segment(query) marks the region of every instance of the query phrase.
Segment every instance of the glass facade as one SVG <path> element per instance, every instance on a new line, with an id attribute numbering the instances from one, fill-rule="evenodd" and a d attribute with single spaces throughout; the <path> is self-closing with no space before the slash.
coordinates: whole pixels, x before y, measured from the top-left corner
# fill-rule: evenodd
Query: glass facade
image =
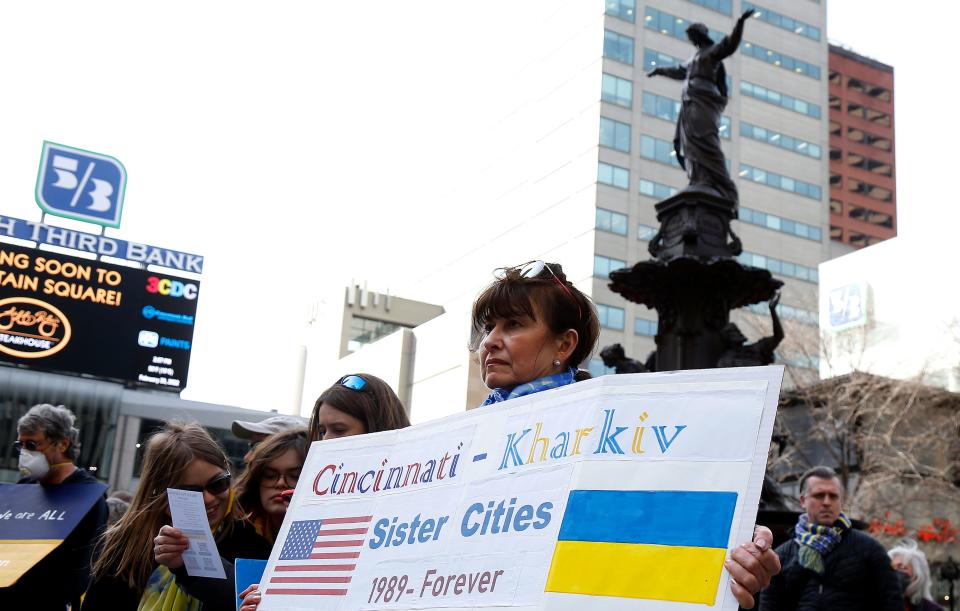
<path id="1" fill-rule="evenodd" d="M 639 191 L 641 194 L 660 199 L 664 199 L 677 193 L 678 189 L 671 186 L 643 179 L 639 180 Z"/>
<path id="2" fill-rule="evenodd" d="M 629 170 L 615 165 L 599 162 L 598 165 L 598 182 L 623 189 L 629 189 Z"/>
<path id="3" fill-rule="evenodd" d="M 758 11 L 754 17 L 764 22 L 806 37 L 816 41 L 820 41 L 820 29 L 811 25 L 744 0 L 741 1 L 741 10 L 745 11 L 751 9 Z"/>
<path id="4" fill-rule="evenodd" d="M 817 313 L 780 303 L 777 307 L 777 313 L 782 318 L 796 320 L 802 323 L 814 326 L 819 326 L 818 317 Z M 766 302 L 755 304 L 746 307 L 751 312 L 762 315 L 769 315 L 769 308 Z"/>
<path id="5" fill-rule="evenodd" d="M 647 6 L 645 10 L 644 25 L 646 29 L 653 30 L 683 41 L 688 42 L 686 30 L 692 23 L 692 22 L 668 13 Z M 726 34 L 717 32 L 711 29 L 708 33 L 715 42 L 719 40 Z"/>
<path id="6" fill-rule="evenodd" d="M 820 200 L 822 191 L 820 186 L 802 181 L 765 170 L 744 164 L 740 164 L 739 177 L 782 190 L 794 193 L 811 199 Z"/>
<path id="7" fill-rule="evenodd" d="M 804 61 L 761 46 L 750 42 L 742 42 L 740 49 L 741 53 L 745 55 L 814 79 L 820 79 L 820 71 L 819 67 L 808 63 Z"/>
<path id="8" fill-rule="evenodd" d="M 739 221 L 767 228 L 783 233 L 816 241 L 822 241 L 822 231 L 820 227 L 814 226 L 763 212 L 750 209 L 741 206 L 739 210 Z"/>
<path id="9" fill-rule="evenodd" d="M 628 108 L 632 108 L 633 90 L 633 85 L 632 81 L 604 73 L 602 76 L 602 91 L 601 100 Z"/>
<path id="10" fill-rule="evenodd" d="M 636 11 L 635 0 L 606 0 L 605 5 L 605 14 L 631 23 L 635 22 Z"/>
<path id="11" fill-rule="evenodd" d="M 645 158 L 650 159 L 679 168 L 679 164 L 676 159 L 673 143 L 645 135 L 641 135 L 640 150 L 640 156 Z"/>
<path id="12" fill-rule="evenodd" d="M 738 260 L 743 264 L 766 269 L 775 274 L 794 278 L 814 283 L 818 283 L 818 270 L 798 264 L 755 253 L 744 252 L 738 256 Z"/>
<path id="13" fill-rule="evenodd" d="M 740 122 L 740 135 L 782 148 L 786 150 L 817 159 L 821 158 L 821 148 L 819 145 L 809 142 L 778 132 L 742 121 Z"/>
<path id="14" fill-rule="evenodd" d="M 649 241 L 655 236 L 658 231 L 658 228 L 651 226 L 643 224 L 638 224 L 638 239 L 642 241 Z"/>
<path id="15" fill-rule="evenodd" d="M 625 313 L 623 308 L 616 307 L 598 303 L 596 306 L 598 314 L 599 323 L 601 327 L 617 330 L 624 330 Z"/>
<path id="16" fill-rule="evenodd" d="M 352 352 L 359 350 L 362 346 L 373 342 L 392 333 L 401 327 L 401 325 L 357 316 L 352 316 L 348 333 L 347 351 Z"/>
<path id="17" fill-rule="evenodd" d="M 630 124 L 617 121 L 605 117 L 601 117 L 600 122 L 600 145 L 617 150 L 628 153 L 630 152 Z"/>
<path id="18" fill-rule="evenodd" d="M 614 32 L 609 30 L 605 30 L 604 35 L 604 44 L 603 57 L 611 59 L 623 63 L 632 65 L 634 61 L 634 38 Z"/>
<path id="19" fill-rule="evenodd" d="M 688 1 L 698 5 L 724 14 L 728 16 L 732 14 L 732 0 L 688 0 Z"/>
<path id="20" fill-rule="evenodd" d="M 747 81 L 741 80 L 740 85 L 741 93 L 747 96 L 803 114 L 818 119 L 821 117 L 821 109 L 819 105 L 792 97 L 781 93 Z"/>
<path id="21" fill-rule="evenodd" d="M 625 268 L 627 265 L 626 261 L 600 255 L 594 255 L 594 271 L 593 275 L 596 277 L 607 279 L 611 271 Z"/>
<path id="22" fill-rule="evenodd" d="M 638 335 L 653 337 L 657 335 L 657 323 L 658 322 L 639 318 L 635 318 L 634 333 Z"/>
<path id="23" fill-rule="evenodd" d="M 595 228 L 599 230 L 624 236 L 627 235 L 628 219 L 627 215 L 608 210 L 596 208 L 596 217 Z"/>

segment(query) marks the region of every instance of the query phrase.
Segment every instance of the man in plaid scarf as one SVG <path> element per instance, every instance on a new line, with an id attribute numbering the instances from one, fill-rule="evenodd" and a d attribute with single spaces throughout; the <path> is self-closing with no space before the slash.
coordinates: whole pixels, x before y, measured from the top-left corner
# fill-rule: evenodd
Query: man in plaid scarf
<path id="1" fill-rule="evenodd" d="M 760 609 L 764 611 L 802 611 L 817 609 L 836 611 L 903 611 L 903 600 L 898 579 L 882 546 L 869 536 L 852 528 L 851 522 L 842 511 L 843 487 L 836 473 L 828 467 L 815 467 L 804 474 L 800 481 L 800 502 L 804 510 L 794 530 L 794 537 L 777 548 L 783 568 L 780 574 L 772 578 L 770 586 L 761 592 Z"/>

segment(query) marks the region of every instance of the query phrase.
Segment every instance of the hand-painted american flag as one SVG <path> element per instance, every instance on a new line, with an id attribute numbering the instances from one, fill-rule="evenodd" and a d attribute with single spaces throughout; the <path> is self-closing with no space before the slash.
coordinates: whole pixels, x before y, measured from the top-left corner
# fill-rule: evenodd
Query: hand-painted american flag
<path id="1" fill-rule="evenodd" d="M 341 517 L 292 522 L 273 573 L 265 592 L 269 594 L 321 596 L 346 596 L 372 517 L 368 516 Z"/>

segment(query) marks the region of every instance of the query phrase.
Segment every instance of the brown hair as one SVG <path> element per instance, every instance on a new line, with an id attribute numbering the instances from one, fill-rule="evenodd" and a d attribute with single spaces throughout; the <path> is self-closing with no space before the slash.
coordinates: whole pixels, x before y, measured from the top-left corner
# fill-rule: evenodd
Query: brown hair
<path id="1" fill-rule="evenodd" d="M 304 426 L 271 435 L 256 446 L 245 471 L 238 479 L 236 485 L 237 494 L 236 499 L 243 511 L 258 516 L 263 514 L 260 496 L 260 485 L 263 474 L 269 463 L 290 450 L 294 450 L 299 454 L 301 465 L 305 460 L 308 446 L 307 437 L 307 430 Z"/>
<path id="2" fill-rule="evenodd" d="M 229 461 L 223 450 L 208 432 L 199 423 L 170 421 L 147 441 L 139 485 L 127 511 L 104 535 L 102 550 L 92 566 L 94 579 L 109 576 L 121 578 L 130 587 L 142 592 L 156 564 L 154 559 L 152 541 L 161 527 L 169 522 L 166 490 L 181 483 L 184 470 L 195 460 L 201 460 L 229 472 Z M 236 504 L 231 502 L 222 528 L 218 529 L 219 539 L 227 536 L 232 528 L 233 521 L 241 517 Z"/>
<path id="3" fill-rule="evenodd" d="M 469 350 L 476 352 L 488 324 L 493 321 L 523 316 L 536 320 L 538 311 L 542 315 L 543 321 L 554 335 L 559 335 L 572 328 L 578 333 L 578 344 L 567 360 L 567 365 L 576 368 L 587 359 L 594 349 L 599 336 L 599 323 L 595 308 L 589 298 L 568 281 L 560 265 L 556 263 L 547 263 L 542 271 L 535 277 L 524 277 L 520 275 L 522 266 L 502 268 L 496 271 L 503 276 L 491 284 L 477 297 L 472 310 L 472 337 Z"/>
<path id="4" fill-rule="evenodd" d="M 337 409 L 365 423 L 367 433 L 398 429 L 410 426 L 409 418 L 400 400 L 390 386 L 381 379 L 369 374 L 361 373 L 355 375 L 363 379 L 367 384 L 360 390 L 355 390 L 342 385 L 338 381 L 322 393 L 315 403 L 308 428 L 311 441 L 320 440 L 318 414 L 320 406 L 325 402 Z"/>

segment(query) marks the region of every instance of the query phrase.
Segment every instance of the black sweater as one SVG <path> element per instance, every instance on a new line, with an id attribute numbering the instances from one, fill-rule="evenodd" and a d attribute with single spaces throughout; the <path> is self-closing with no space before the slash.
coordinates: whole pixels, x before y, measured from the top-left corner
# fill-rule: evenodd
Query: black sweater
<path id="1" fill-rule="evenodd" d="M 782 564 L 782 571 L 772 579 L 770 586 L 761 592 L 759 610 L 764 611 L 904 611 L 904 601 L 898 580 L 885 549 L 875 540 L 868 535 L 855 530 L 845 532 L 841 541 L 824 559 L 825 571 L 823 576 L 801 566 L 798 557 L 799 546 L 795 540 L 787 541 L 776 549 Z"/>
<path id="2" fill-rule="evenodd" d="M 230 535 L 216 542 L 227 579 L 218 579 L 199 577 L 190 577 L 182 567 L 173 571 L 177 583 L 184 591 L 202 602 L 204 611 L 233 611 L 235 607 L 235 591 L 233 561 L 237 558 L 268 559 L 272 547 L 266 540 L 256 533 L 254 527 L 246 521 L 238 521 L 234 525 Z M 87 591 L 81 611 L 136 611 L 143 592 L 129 587 L 125 579 L 112 576 L 105 576 L 94 581 Z"/>

